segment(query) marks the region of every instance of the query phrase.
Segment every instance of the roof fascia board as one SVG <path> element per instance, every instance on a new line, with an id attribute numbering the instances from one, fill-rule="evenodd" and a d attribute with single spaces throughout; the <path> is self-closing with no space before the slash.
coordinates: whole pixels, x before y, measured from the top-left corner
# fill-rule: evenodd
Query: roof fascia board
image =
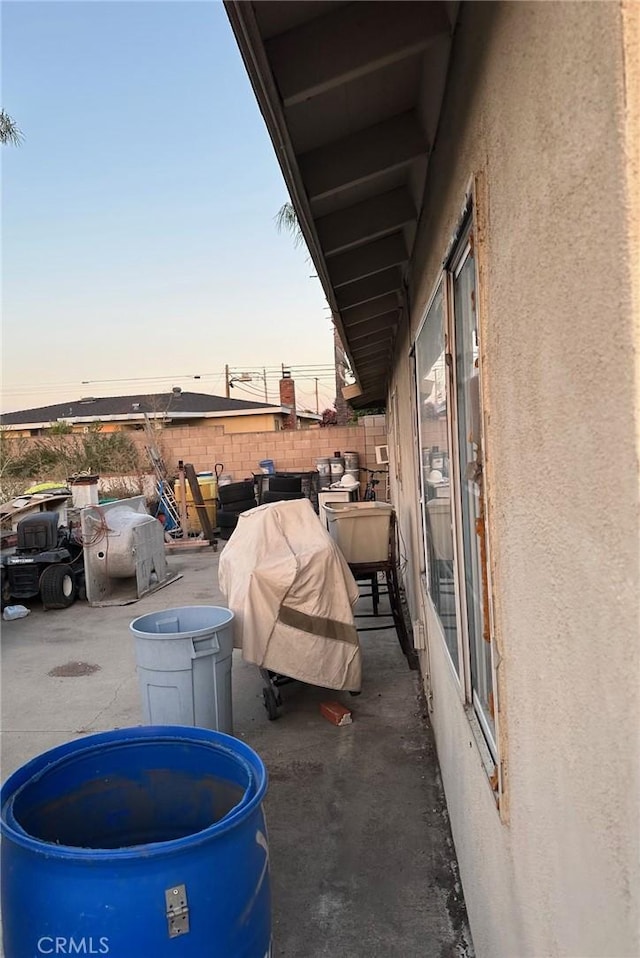
<path id="1" fill-rule="evenodd" d="M 144 422 L 140 414 L 125 414 L 96 417 L 62 417 L 55 419 L 37 422 L 2 424 L 0 428 L 4 430 L 13 431 L 32 429 L 45 429 L 57 424 L 87 424 L 107 422 Z M 161 419 L 165 417 L 169 420 L 183 419 L 234 418 L 239 416 L 256 415 L 268 415 L 272 414 L 289 415 L 294 407 L 282 406 L 260 408 L 231 411 L 160 413 L 147 413 L 147 417 L 151 419 Z M 297 417 L 321 421 L 323 416 L 317 414 L 297 411 Z"/>

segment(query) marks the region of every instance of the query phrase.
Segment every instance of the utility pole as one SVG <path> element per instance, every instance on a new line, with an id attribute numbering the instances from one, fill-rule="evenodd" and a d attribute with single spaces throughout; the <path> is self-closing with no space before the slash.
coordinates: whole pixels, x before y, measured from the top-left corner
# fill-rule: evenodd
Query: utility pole
<path id="1" fill-rule="evenodd" d="M 318 388 L 318 377 L 315 377 L 315 387 L 316 409 L 316 414 L 319 414 L 319 409 Z"/>
<path id="2" fill-rule="evenodd" d="M 263 377 L 264 389 L 265 403 L 268 403 L 267 380 L 266 377 L 266 370 L 267 369 L 263 368 Z"/>
<path id="3" fill-rule="evenodd" d="M 225 363 L 225 380 L 226 398 L 229 399 L 230 397 L 230 393 L 229 370 L 229 365 Z"/>

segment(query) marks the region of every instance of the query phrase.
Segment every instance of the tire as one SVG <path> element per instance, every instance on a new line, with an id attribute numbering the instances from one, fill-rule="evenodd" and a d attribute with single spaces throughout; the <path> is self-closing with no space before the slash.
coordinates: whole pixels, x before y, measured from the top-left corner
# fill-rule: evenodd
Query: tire
<path id="1" fill-rule="evenodd" d="M 278 697 L 271 687 L 262 689 L 263 699 L 263 703 L 267 713 L 269 721 L 273 721 L 279 718 L 279 695 Z"/>
<path id="2" fill-rule="evenodd" d="M 218 496 L 220 503 L 224 506 L 236 502 L 240 502 L 255 498 L 254 482 L 245 481 L 243 482 L 238 482 L 219 487 L 218 492 Z"/>
<path id="3" fill-rule="evenodd" d="M 77 591 L 74 573 L 70 565 L 64 564 L 57 564 L 46 567 L 40 576 L 40 594 L 44 609 L 61 609 L 69 607 L 75 600 Z"/>
<path id="4" fill-rule="evenodd" d="M 273 476 L 269 478 L 268 490 L 272 492 L 294 493 L 302 491 L 302 481 L 301 477 L 285 477 Z"/>
<path id="5" fill-rule="evenodd" d="M 226 505 L 221 509 L 219 514 L 222 515 L 238 514 L 257 507 L 256 499 L 251 499 L 235 502 L 233 502 Z"/>
<path id="6" fill-rule="evenodd" d="M 276 492 L 267 490 L 262 497 L 262 503 L 268 503 L 301 499 L 305 498 L 303 492 Z"/>
<path id="7" fill-rule="evenodd" d="M 233 511 L 237 514 L 243 513 L 251 510 L 257 508 L 257 503 L 254 499 L 250 502 L 236 503 L 232 504 Z"/>
<path id="8" fill-rule="evenodd" d="M 219 512 L 217 517 L 218 521 L 218 525 L 221 530 L 226 529 L 234 529 L 237 523 L 237 513 L 233 512 Z"/>
<path id="9" fill-rule="evenodd" d="M 1 603 L 2 609 L 11 603 L 11 585 L 8 576 L 5 571 L 3 566 L 2 570 Z"/>

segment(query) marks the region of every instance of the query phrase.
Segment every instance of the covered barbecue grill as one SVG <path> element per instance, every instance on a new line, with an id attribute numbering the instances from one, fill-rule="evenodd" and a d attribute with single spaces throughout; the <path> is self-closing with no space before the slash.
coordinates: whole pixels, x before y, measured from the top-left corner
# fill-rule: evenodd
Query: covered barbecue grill
<path id="1" fill-rule="evenodd" d="M 361 683 L 361 652 L 352 610 L 358 599 L 358 587 L 341 552 L 322 525 L 308 499 L 301 499 L 263 505 L 240 516 L 237 527 L 221 555 L 219 567 L 219 584 L 234 615 L 234 642 L 245 660 L 258 666 L 267 682 L 264 694 L 269 717 L 275 718 L 280 700 L 278 687 L 286 678 L 337 690 L 359 691 Z"/>

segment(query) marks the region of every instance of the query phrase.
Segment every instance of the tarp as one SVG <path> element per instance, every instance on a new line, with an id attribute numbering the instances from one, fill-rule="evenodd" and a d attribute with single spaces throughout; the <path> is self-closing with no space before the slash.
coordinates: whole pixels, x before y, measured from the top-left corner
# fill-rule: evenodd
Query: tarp
<path id="1" fill-rule="evenodd" d="M 237 526 L 220 556 L 219 584 L 234 615 L 234 641 L 247 661 L 274 672 L 311 684 L 334 689 L 360 690 L 361 680 L 361 653 L 352 610 L 358 598 L 358 587 L 342 554 L 323 526 L 307 498 L 267 504 L 240 515 Z"/>

